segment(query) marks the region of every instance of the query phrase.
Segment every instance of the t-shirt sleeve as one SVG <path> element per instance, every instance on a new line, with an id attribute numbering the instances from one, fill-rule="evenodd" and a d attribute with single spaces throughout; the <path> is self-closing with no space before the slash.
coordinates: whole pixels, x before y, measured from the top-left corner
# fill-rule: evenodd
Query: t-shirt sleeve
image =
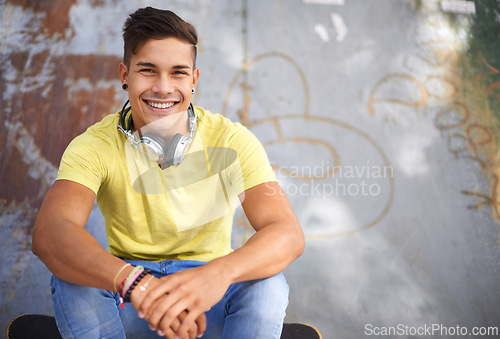
<path id="1" fill-rule="evenodd" d="M 263 146 L 254 134 L 242 125 L 231 137 L 228 146 L 236 151 L 238 161 L 232 166 L 233 178 L 233 186 L 237 188 L 238 194 L 248 189 L 263 183 L 272 181 L 276 181 L 275 175 Z"/>
<path id="2" fill-rule="evenodd" d="M 97 194 L 107 172 L 104 166 L 106 162 L 102 161 L 106 147 L 103 147 L 102 142 L 96 138 L 88 135 L 83 134 L 72 140 L 63 154 L 60 164 L 56 180 L 69 180 L 83 185 L 87 187 Z"/>

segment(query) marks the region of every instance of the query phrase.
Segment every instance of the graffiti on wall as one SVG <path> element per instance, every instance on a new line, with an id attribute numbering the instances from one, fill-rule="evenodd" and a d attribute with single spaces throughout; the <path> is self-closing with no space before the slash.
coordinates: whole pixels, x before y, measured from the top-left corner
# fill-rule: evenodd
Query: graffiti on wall
<path id="1" fill-rule="evenodd" d="M 458 160 L 472 161 L 481 168 L 490 181 L 491 188 L 489 192 L 463 189 L 459 192 L 465 196 L 478 198 L 479 202 L 468 205 L 470 209 L 480 209 L 484 207 L 490 207 L 496 217 L 500 218 L 500 200 L 498 194 L 500 188 L 494 154 L 496 145 L 490 126 L 484 122 L 478 120 L 471 110 L 470 103 L 466 102 L 464 93 L 458 89 L 464 88 L 462 80 L 454 75 L 458 71 L 456 46 L 450 46 L 450 42 L 440 37 L 442 22 L 437 23 L 431 19 L 423 24 L 434 33 L 434 37 L 420 42 L 421 50 L 426 51 L 425 55 L 415 56 L 424 62 L 424 69 L 429 70 L 427 75 L 417 75 L 405 73 L 392 73 L 385 76 L 375 84 L 370 94 L 367 104 L 367 108 L 371 115 L 380 114 L 385 114 L 384 121 L 398 122 L 398 118 L 390 114 L 396 110 L 400 115 L 403 107 L 418 114 L 426 114 L 431 111 L 434 116 L 434 125 L 447 141 L 448 149 Z M 492 68 L 484 58 L 479 58 L 485 68 L 490 70 L 490 75 L 495 74 L 496 69 Z M 496 85 L 491 83 L 486 89 L 486 94 L 491 96 Z M 404 97 L 398 97 L 398 88 L 406 88 Z M 377 107 L 381 104 L 385 105 L 377 113 Z M 398 108 L 391 110 L 391 106 Z"/>
<path id="2" fill-rule="evenodd" d="M 379 223 L 387 214 L 392 204 L 394 193 L 393 171 L 387 157 L 377 142 L 366 133 L 352 126 L 329 117 L 313 114 L 309 110 L 309 88 L 306 77 L 300 66 L 288 55 L 272 52 L 257 56 L 242 66 L 231 82 L 224 101 L 223 113 L 236 112 L 232 119 L 240 121 L 257 135 L 264 145 L 280 182 L 292 203 L 302 223 L 306 237 L 310 239 L 328 238 L 347 235 L 371 228 Z M 252 230 L 241 211 L 236 223 L 244 230 L 240 245 L 251 235 Z M 301 88 L 302 97 L 287 97 L 287 93 L 297 93 L 297 88 Z M 268 70 L 273 70 L 273 79 L 268 79 Z M 352 152 L 352 148 L 358 147 L 361 152 Z M 277 80 L 281 85 L 271 83 Z M 332 209 L 336 209 L 335 213 L 329 213 Z"/>

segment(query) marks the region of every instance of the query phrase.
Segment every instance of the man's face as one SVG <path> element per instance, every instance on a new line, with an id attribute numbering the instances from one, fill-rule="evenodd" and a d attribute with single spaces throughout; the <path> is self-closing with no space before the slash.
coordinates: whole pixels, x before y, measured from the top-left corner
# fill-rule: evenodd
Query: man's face
<path id="1" fill-rule="evenodd" d="M 184 112 L 188 109 L 192 95 L 192 88 L 196 87 L 199 75 L 199 70 L 193 67 L 194 63 L 193 56 L 193 46 L 187 42 L 174 38 L 167 38 L 159 40 L 152 39 L 145 42 L 132 57 L 128 69 L 124 64 L 120 64 L 119 71 L 122 82 L 128 83 L 129 98 L 132 109 L 134 128 L 139 129 L 152 122 L 165 117 L 171 117 L 175 120 L 186 119 L 186 114 L 174 114 Z"/>

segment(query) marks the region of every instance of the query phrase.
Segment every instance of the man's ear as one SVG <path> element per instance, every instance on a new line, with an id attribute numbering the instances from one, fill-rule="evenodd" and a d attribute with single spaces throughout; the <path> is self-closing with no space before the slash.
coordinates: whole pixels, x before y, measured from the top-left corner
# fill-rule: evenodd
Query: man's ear
<path id="1" fill-rule="evenodd" d="M 128 70 L 127 66 L 123 63 L 120 63 L 118 70 L 118 71 L 122 84 L 127 83 L 128 83 Z"/>
<path id="2" fill-rule="evenodd" d="M 200 75 L 199 68 L 195 68 L 193 71 L 193 86 L 191 87 L 195 88 L 198 81 Z"/>

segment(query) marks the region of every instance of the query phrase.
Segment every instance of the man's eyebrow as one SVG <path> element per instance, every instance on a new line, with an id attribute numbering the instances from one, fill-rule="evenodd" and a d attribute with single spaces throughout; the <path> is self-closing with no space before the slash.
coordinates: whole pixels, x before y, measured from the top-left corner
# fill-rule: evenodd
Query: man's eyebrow
<path id="1" fill-rule="evenodd" d="M 192 68 L 188 65 L 177 65 L 172 67 L 174 68 L 172 69 L 186 69 L 186 68 L 190 69 Z"/>
<path id="2" fill-rule="evenodd" d="M 156 65 L 153 64 L 148 62 L 139 62 L 135 65 L 137 66 L 141 66 L 145 67 L 156 68 Z"/>
<path id="3" fill-rule="evenodd" d="M 154 64 L 149 62 L 139 62 L 135 65 L 138 66 L 153 68 L 157 68 L 158 67 Z M 192 68 L 188 65 L 187 65 L 179 64 L 181 65 L 176 65 L 171 68 L 175 69 L 190 69 Z"/>

